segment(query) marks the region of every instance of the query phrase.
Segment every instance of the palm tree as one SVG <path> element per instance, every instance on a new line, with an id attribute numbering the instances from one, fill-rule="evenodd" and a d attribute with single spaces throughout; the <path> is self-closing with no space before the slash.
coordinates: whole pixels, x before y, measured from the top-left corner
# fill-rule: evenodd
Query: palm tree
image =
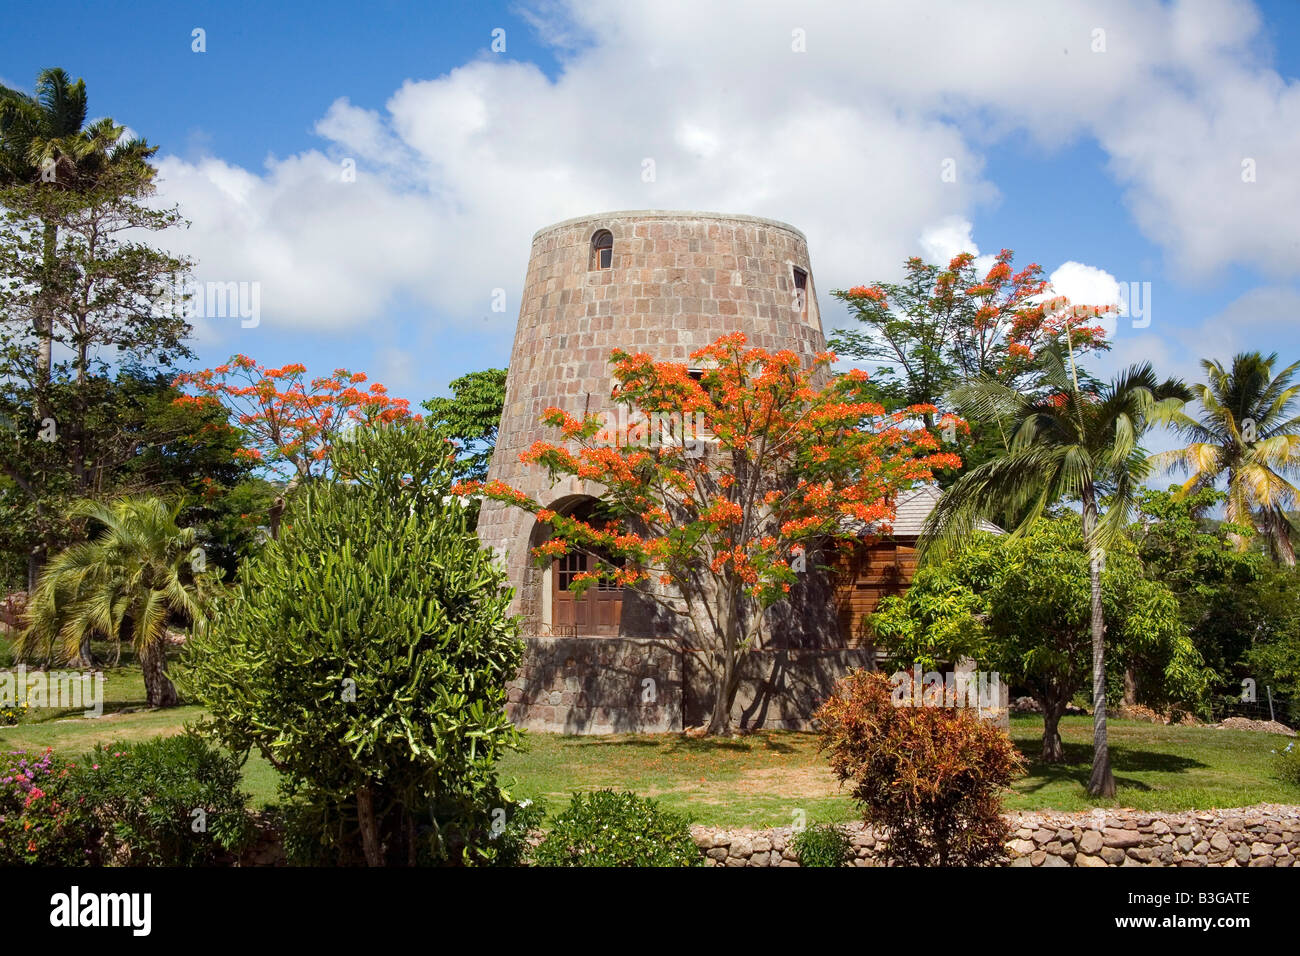
<path id="1" fill-rule="evenodd" d="M 132 175 L 136 188 L 144 188 L 152 179 L 152 170 L 145 161 L 158 150 L 140 139 L 125 138 L 125 129 L 106 117 L 86 126 L 87 102 L 84 79 L 72 83 L 64 70 L 52 67 L 38 74 L 34 96 L 0 85 L 0 187 L 26 185 L 65 190 L 88 190 L 112 174 Z M 37 359 L 37 385 L 42 388 L 48 384 L 52 364 L 53 308 L 47 300 L 34 320 L 41 347 Z M 43 227 L 44 287 L 52 289 L 56 271 L 57 225 L 46 217 Z"/>
<path id="2" fill-rule="evenodd" d="M 963 415 L 985 421 L 999 418 L 1011 425 L 1008 451 L 964 474 L 945 494 L 928 521 L 922 543 L 923 554 L 945 550 L 974 531 L 978 521 L 1002 513 L 1016 513 L 1024 516 L 1012 535 L 1021 535 L 1052 503 L 1080 501 L 1084 543 L 1090 554 L 1092 668 L 1094 712 L 1094 758 L 1088 789 L 1093 796 L 1114 796 L 1115 786 L 1108 753 L 1106 721 L 1104 624 L 1101 585 L 1105 553 L 1124 532 L 1135 504 L 1139 487 L 1150 469 L 1147 453 L 1138 443 L 1151 422 L 1191 394 L 1179 380 L 1158 381 L 1149 363 L 1131 367 L 1105 385 L 1081 390 L 1072 355 L 1049 349 L 1041 355 L 1044 388 L 1028 395 L 987 379 L 958 390 L 954 396 Z"/>
<path id="3" fill-rule="evenodd" d="M 1179 409 L 1168 416 L 1171 423 L 1191 444 L 1152 457 L 1158 467 L 1178 469 L 1191 475 L 1179 491 L 1180 496 L 1214 485 L 1225 475 L 1227 480 L 1226 519 L 1235 524 L 1259 527 L 1267 535 L 1274 557 L 1294 567 L 1295 554 L 1289 533 L 1296 525 L 1286 512 L 1300 501 L 1300 490 L 1287 478 L 1300 472 L 1300 383 L 1290 384 L 1300 368 L 1299 361 L 1272 375 L 1278 353 L 1263 356 L 1258 352 L 1235 354 L 1228 370 L 1218 360 L 1201 360 L 1207 381 L 1191 388 L 1202 409 L 1196 420 Z M 1246 539 L 1233 535 L 1240 549 L 1246 547 Z"/>
<path id="4" fill-rule="evenodd" d="M 142 666 L 149 704 L 156 707 L 176 705 L 179 696 L 166 673 L 165 647 L 167 624 L 177 618 L 201 627 L 206 619 L 204 609 L 206 586 L 197 557 L 195 529 L 176 526 L 179 507 L 151 497 L 129 497 L 107 503 L 88 501 L 74 506 L 72 514 L 91 519 L 103 527 L 92 540 L 62 550 L 44 569 L 24 617 L 28 625 L 19 639 L 18 652 L 29 659 L 42 646 L 49 660 L 56 648 L 66 660 L 78 658 L 91 635 L 98 634 L 120 646 L 123 640 L 130 639 Z"/>

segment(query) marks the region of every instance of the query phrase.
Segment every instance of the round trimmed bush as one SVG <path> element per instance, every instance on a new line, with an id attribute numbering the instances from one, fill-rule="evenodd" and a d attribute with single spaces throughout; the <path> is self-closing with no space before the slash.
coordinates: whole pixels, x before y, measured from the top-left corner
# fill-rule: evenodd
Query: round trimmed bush
<path id="1" fill-rule="evenodd" d="M 533 862 L 541 866 L 622 867 L 676 867 L 701 865 L 701 855 L 691 836 L 686 818 L 660 809 L 655 801 L 639 798 L 634 793 L 602 790 L 588 793 L 575 793 L 567 809 L 557 816 L 550 831 L 534 853 Z"/>

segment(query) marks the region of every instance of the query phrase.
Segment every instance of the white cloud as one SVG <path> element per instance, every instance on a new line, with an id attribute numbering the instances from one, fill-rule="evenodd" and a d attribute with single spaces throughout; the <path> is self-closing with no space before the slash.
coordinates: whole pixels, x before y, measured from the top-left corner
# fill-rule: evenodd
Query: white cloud
<path id="1" fill-rule="evenodd" d="M 498 286 L 517 304 L 532 232 L 553 221 L 606 208 L 698 208 L 774 216 L 806 231 L 822 292 L 897 272 L 919 236 L 928 250 L 971 248 L 969 220 L 978 207 L 999 195 L 982 170 L 981 150 L 1001 137 L 1026 135 L 1050 147 L 1093 136 L 1107 152 L 1138 224 L 1191 276 L 1245 261 L 1288 277 L 1300 270 L 1300 244 L 1291 215 L 1299 207 L 1300 89 L 1257 63 L 1261 23 L 1250 4 L 1054 3 L 1050 16 L 1026 17 L 1020 4 L 851 5 L 667 0 L 645 3 L 530 4 L 526 17 L 563 55 L 560 74 L 552 80 L 531 64 L 481 57 L 436 78 L 407 81 L 379 111 L 339 99 L 314 127 L 323 145 L 250 172 L 212 158 L 162 160 L 162 199 L 178 203 L 196 226 L 176 242 L 201 260 L 200 278 L 262 280 L 265 321 L 298 328 L 356 329 L 400 298 L 465 322 L 478 321 Z M 1241 160 L 1256 159 L 1256 182 L 1241 183 Z M 791 49 L 794 29 L 805 30 L 807 53 Z M 356 160 L 356 182 L 342 182 L 341 165 Z M 644 160 L 654 160 L 654 181 L 643 180 Z M 1093 52 L 1098 28 L 1104 30 L 1105 52 Z"/>
<path id="2" fill-rule="evenodd" d="M 973 225 L 969 220 L 959 216 L 949 216 L 922 231 L 919 242 L 925 261 L 945 267 L 956 255 L 965 252 L 971 253 L 975 258 L 973 263 L 977 276 L 984 277 L 996 261 L 995 255 L 981 255 L 973 237 Z"/>
<path id="3" fill-rule="evenodd" d="M 1067 261 L 1051 273 L 1048 280 L 1053 294 L 1066 297 L 1073 306 L 1118 306 L 1120 302 L 1120 285 L 1111 274 L 1102 269 L 1074 261 Z M 1117 311 L 1103 313 L 1094 323 L 1105 330 L 1105 338 L 1114 341 L 1118 323 Z"/>

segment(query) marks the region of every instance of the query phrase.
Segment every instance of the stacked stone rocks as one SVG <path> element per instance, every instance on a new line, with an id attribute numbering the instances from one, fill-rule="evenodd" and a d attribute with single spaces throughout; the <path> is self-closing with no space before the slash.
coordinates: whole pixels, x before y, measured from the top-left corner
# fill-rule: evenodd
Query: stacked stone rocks
<path id="1" fill-rule="evenodd" d="M 533 731 L 575 734 L 662 733 L 682 730 L 682 649 L 678 641 L 564 638 L 528 638 L 524 663 L 517 676 L 507 684 L 507 714 L 515 725 Z"/>
<path id="2" fill-rule="evenodd" d="M 1216 866 L 1291 867 L 1300 857 L 1300 806 L 1262 804 L 1246 808 L 1174 813 L 1153 813 L 1123 810 L 1074 813 L 1041 811 L 1012 814 L 1007 817 L 1014 829 L 1008 848 L 1012 866 L 1085 867 L 1126 866 Z M 694 826 L 692 836 L 712 866 L 799 866 L 792 845 L 794 831 L 790 826 L 763 831 L 718 829 Z M 856 866 L 876 866 L 884 838 L 855 822 L 844 826 L 855 848 Z"/>

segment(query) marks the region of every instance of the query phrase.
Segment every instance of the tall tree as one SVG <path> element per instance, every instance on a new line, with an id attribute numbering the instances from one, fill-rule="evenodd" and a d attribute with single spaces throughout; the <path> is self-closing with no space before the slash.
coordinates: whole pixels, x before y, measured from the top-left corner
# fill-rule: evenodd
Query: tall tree
<path id="1" fill-rule="evenodd" d="M 83 497 L 105 490 L 103 481 L 113 466 L 98 456 L 106 446 L 93 424 L 106 387 L 111 390 L 114 371 L 133 366 L 145 372 L 191 354 L 184 342 L 191 329 L 181 314 L 157 309 L 152 297 L 157 280 L 185 272 L 189 263 L 151 247 L 141 238 L 179 223 L 176 211 L 146 208 L 136 174 L 128 170 L 100 176 L 93 186 L 77 190 L 51 190 L 35 184 L 0 188 L 0 201 L 5 207 L 0 223 L 0 410 L 29 442 L 5 442 L 0 448 L 0 472 L 23 493 L 44 531 L 28 556 L 30 586 L 46 551 L 59 545 L 57 499 Z M 50 366 L 46 360 L 49 341 L 61 342 L 70 357 Z"/>
<path id="2" fill-rule="evenodd" d="M 963 413 L 980 421 L 998 419 L 1012 423 L 1008 452 L 963 474 L 946 493 L 926 524 L 922 553 L 940 551 L 972 534 L 980 519 L 1015 509 L 1027 515 L 1013 533 L 1020 534 L 1051 505 L 1063 501 L 1080 502 L 1084 543 L 1089 552 L 1094 729 L 1094 759 L 1088 791 L 1095 796 L 1113 796 L 1115 788 L 1107 744 L 1105 658 L 1105 628 L 1101 584 L 1105 553 L 1125 532 L 1143 480 L 1151 470 L 1148 455 L 1139 442 L 1152 421 L 1190 396 L 1184 384 L 1175 380 L 1159 381 L 1149 364 L 1130 367 L 1099 390 L 1081 389 L 1072 351 L 1049 347 L 1038 356 L 1048 394 L 1028 395 L 988 378 L 966 387 L 955 396 Z"/>
<path id="3" fill-rule="evenodd" d="M 1152 457 L 1155 465 L 1191 474 L 1180 492 L 1185 495 L 1214 485 L 1226 477 L 1226 516 L 1230 522 L 1252 528 L 1257 526 L 1264 532 L 1275 557 L 1292 567 L 1296 560 L 1290 533 L 1298 527 L 1287 511 L 1300 504 L 1300 489 L 1290 480 L 1300 475 L 1300 383 L 1291 384 L 1300 368 L 1298 361 L 1272 375 L 1279 356 L 1253 352 L 1235 354 L 1229 369 L 1217 360 L 1201 360 L 1207 380 L 1191 388 L 1201 408 L 1196 419 L 1179 409 L 1168 416 L 1179 433 L 1192 441 L 1187 446 Z M 1236 535 L 1233 540 L 1244 549 L 1246 536 Z"/>
<path id="4" fill-rule="evenodd" d="M 972 253 L 960 253 L 943 268 L 913 256 L 904 263 L 904 280 L 894 283 L 884 281 L 832 293 L 846 304 L 860 325 L 835 332 L 829 345 L 839 355 L 874 364 L 872 382 L 883 405 L 891 411 L 912 404 L 934 405 L 939 411 L 926 417 L 927 427 L 933 428 L 937 414 L 956 409 L 950 397 L 953 389 L 987 378 L 1022 391 L 1041 390 L 1034 355 L 1050 344 L 1066 345 L 1065 321 L 1070 319 L 1069 339 L 1076 353 L 1108 348 L 1101 326 L 1083 321 L 1103 310 L 1070 306 L 1064 298 L 1053 297 L 1037 263 L 1013 272 L 1013 251 L 1003 249 L 985 274 L 979 275 Z M 971 468 L 1007 450 L 1010 432 L 1007 423 L 997 420 L 971 423 L 966 434 L 948 428 L 940 437 Z M 956 474 L 941 472 L 935 477 L 944 488 L 956 480 Z M 996 516 L 1001 523 L 1016 523 L 1024 516 L 1012 513 Z"/>
<path id="5" fill-rule="evenodd" d="M 469 480 L 480 480 L 485 478 L 491 460 L 504 407 L 507 370 L 494 368 L 469 373 L 454 380 L 449 385 L 454 397 L 434 397 L 423 402 L 422 406 L 429 414 L 426 419 L 427 424 L 440 427 L 461 447 L 457 464 L 457 477 Z"/>
<path id="6" fill-rule="evenodd" d="M 37 190 L 78 191 L 91 188 L 110 174 L 119 181 L 129 175 L 144 190 L 152 180 L 153 172 L 146 160 L 157 151 L 143 140 L 125 137 L 125 129 L 106 117 L 85 128 L 87 100 L 84 78 L 72 83 L 64 70 L 50 67 L 38 75 L 34 95 L 0 85 L 0 187 L 27 186 Z M 43 250 L 41 285 L 47 291 L 32 314 L 33 328 L 38 340 L 37 385 L 42 388 L 50 381 L 55 306 L 49 300 L 58 272 L 58 221 L 46 218 L 40 231 Z"/>
<path id="7" fill-rule="evenodd" d="M 950 389 L 988 378 L 1025 391 L 1038 372 L 1032 357 L 1048 345 L 1065 343 L 1064 317 L 1077 320 L 1102 310 L 1070 306 L 1062 297 L 1053 297 L 1037 263 L 1013 273 L 1013 252 L 1004 248 L 983 277 L 976 272 L 974 255 L 961 252 L 944 269 L 912 256 L 904 264 L 905 279 L 897 283 L 882 281 L 832 293 L 847 305 L 860 327 L 837 331 L 829 343 L 838 354 L 881 366 L 872 374 L 883 395 L 901 404 L 933 404 L 944 409 Z M 1102 327 L 1072 320 L 1069 341 L 1077 353 L 1107 348 Z"/>

